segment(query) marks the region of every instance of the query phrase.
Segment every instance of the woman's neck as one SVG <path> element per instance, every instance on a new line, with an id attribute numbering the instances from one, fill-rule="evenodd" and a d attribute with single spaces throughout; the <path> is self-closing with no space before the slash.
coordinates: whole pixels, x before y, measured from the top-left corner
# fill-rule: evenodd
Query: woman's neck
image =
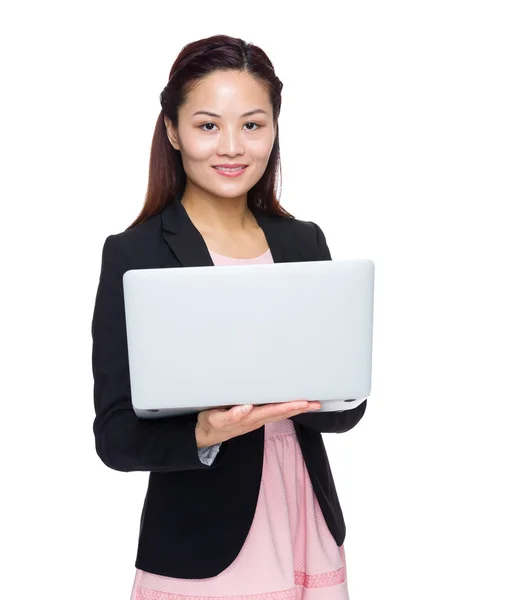
<path id="1" fill-rule="evenodd" d="M 246 197 L 232 198 L 218 198 L 194 197 L 184 194 L 181 200 L 181 202 L 189 217 L 198 229 L 229 233 L 238 233 L 256 228 L 256 221 L 254 215 L 247 205 Z"/>

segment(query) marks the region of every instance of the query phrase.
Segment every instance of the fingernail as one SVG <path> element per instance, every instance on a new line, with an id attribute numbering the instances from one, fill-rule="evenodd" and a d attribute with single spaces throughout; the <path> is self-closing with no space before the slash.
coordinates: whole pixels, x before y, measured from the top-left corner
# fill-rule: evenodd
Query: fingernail
<path id="1" fill-rule="evenodd" d="M 248 413 L 250 411 L 251 407 L 251 405 L 245 405 L 241 406 L 241 411 L 245 413 Z"/>

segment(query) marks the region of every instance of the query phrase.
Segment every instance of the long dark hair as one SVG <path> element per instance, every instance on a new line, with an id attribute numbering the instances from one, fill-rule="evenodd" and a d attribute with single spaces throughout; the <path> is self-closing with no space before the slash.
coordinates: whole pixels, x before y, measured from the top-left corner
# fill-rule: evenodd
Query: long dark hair
<path id="1" fill-rule="evenodd" d="M 160 95 L 161 111 L 158 117 L 153 136 L 150 157 L 148 185 L 144 205 L 138 217 L 128 228 L 132 228 L 160 212 L 171 198 L 183 194 L 186 182 L 186 176 L 183 166 L 180 151 L 174 149 L 167 136 L 164 115 L 168 117 L 176 128 L 178 121 L 178 109 L 185 102 L 187 94 L 201 79 L 214 72 L 230 70 L 247 72 L 265 85 L 273 108 L 273 119 L 276 125 L 276 137 L 265 172 L 259 181 L 247 193 L 247 205 L 251 208 L 260 209 L 267 213 L 288 218 L 295 218 L 281 206 L 277 196 L 277 173 L 281 170 L 279 144 L 278 121 L 281 105 L 281 92 L 283 84 L 275 74 L 272 63 L 262 49 L 241 39 L 223 35 L 217 35 L 190 43 L 183 48 L 171 68 L 168 83 Z"/>

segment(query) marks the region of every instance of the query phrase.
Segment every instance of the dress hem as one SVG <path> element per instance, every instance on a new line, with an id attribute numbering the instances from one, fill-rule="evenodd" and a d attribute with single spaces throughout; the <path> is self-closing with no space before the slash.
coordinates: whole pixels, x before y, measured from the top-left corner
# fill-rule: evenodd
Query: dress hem
<path id="1" fill-rule="evenodd" d="M 246 600 L 296 600 L 298 597 L 298 587 L 302 587 L 306 589 L 320 588 L 324 588 L 342 584 L 346 582 L 346 570 L 344 566 L 335 571 L 313 575 L 309 575 L 301 571 L 295 571 L 295 587 L 286 590 L 253 594 L 222 596 L 188 595 L 178 594 L 143 588 L 136 588 L 135 600 Z"/>

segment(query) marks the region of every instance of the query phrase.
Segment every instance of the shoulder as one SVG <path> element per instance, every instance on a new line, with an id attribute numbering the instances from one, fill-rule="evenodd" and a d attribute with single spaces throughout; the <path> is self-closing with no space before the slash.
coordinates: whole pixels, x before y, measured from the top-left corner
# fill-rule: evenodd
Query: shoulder
<path id="1" fill-rule="evenodd" d="M 114 239 L 116 244 L 118 244 L 123 247 L 131 246 L 146 242 L 151 237 L 155 235 L 161 229 L 161 214 L 160 212 L 156 214 L 135 226 L 118 233 L 114 233 L 107 237 Z"/>
<path id="2" fill-rule="evenodd" d="M 282 228 L 286 231 L 291 232 L 303 240 L 308 241 L 317 240 L 321 229 L 316 223 L 311 221 L 277 215 L 272 215 L 268 214 L 267 218 L 271 220 L 276 226 Z"/>
<path id="3" fill-rule="evenodd" d="M 295 225 L 296 235 L 301 237 L 304 241 L 314 241 L 318 245 L 321 229 L 315 222 L 306 220 L 294 219 Z"/>
<path id="4" fill-rule="evenodd" d="M 323 231 L 319 225 L 313 221 L 303 220 L 295 218 L 275 217 L 280 227 L 287 228 L 292 234 L 298 243 L 303 247 L 310 248 L 314 252 L 321 252 L 322 256 L 326 256 L 328 252 L 325 235 Z"/>
<path id="5" fill-rule="evenodd" d="M 102 262 L 116 262 L 119 267 L 134 268 L 144 263 L 145 257 L 148 253 L 152 251 L 152 245 L 158 243 L 161 224 L 160 213 L 151 217 L 145 221 L 131 228 L 118 233 L 113 233 L 107 236 L 104 242 L 102 250 Z"/>

